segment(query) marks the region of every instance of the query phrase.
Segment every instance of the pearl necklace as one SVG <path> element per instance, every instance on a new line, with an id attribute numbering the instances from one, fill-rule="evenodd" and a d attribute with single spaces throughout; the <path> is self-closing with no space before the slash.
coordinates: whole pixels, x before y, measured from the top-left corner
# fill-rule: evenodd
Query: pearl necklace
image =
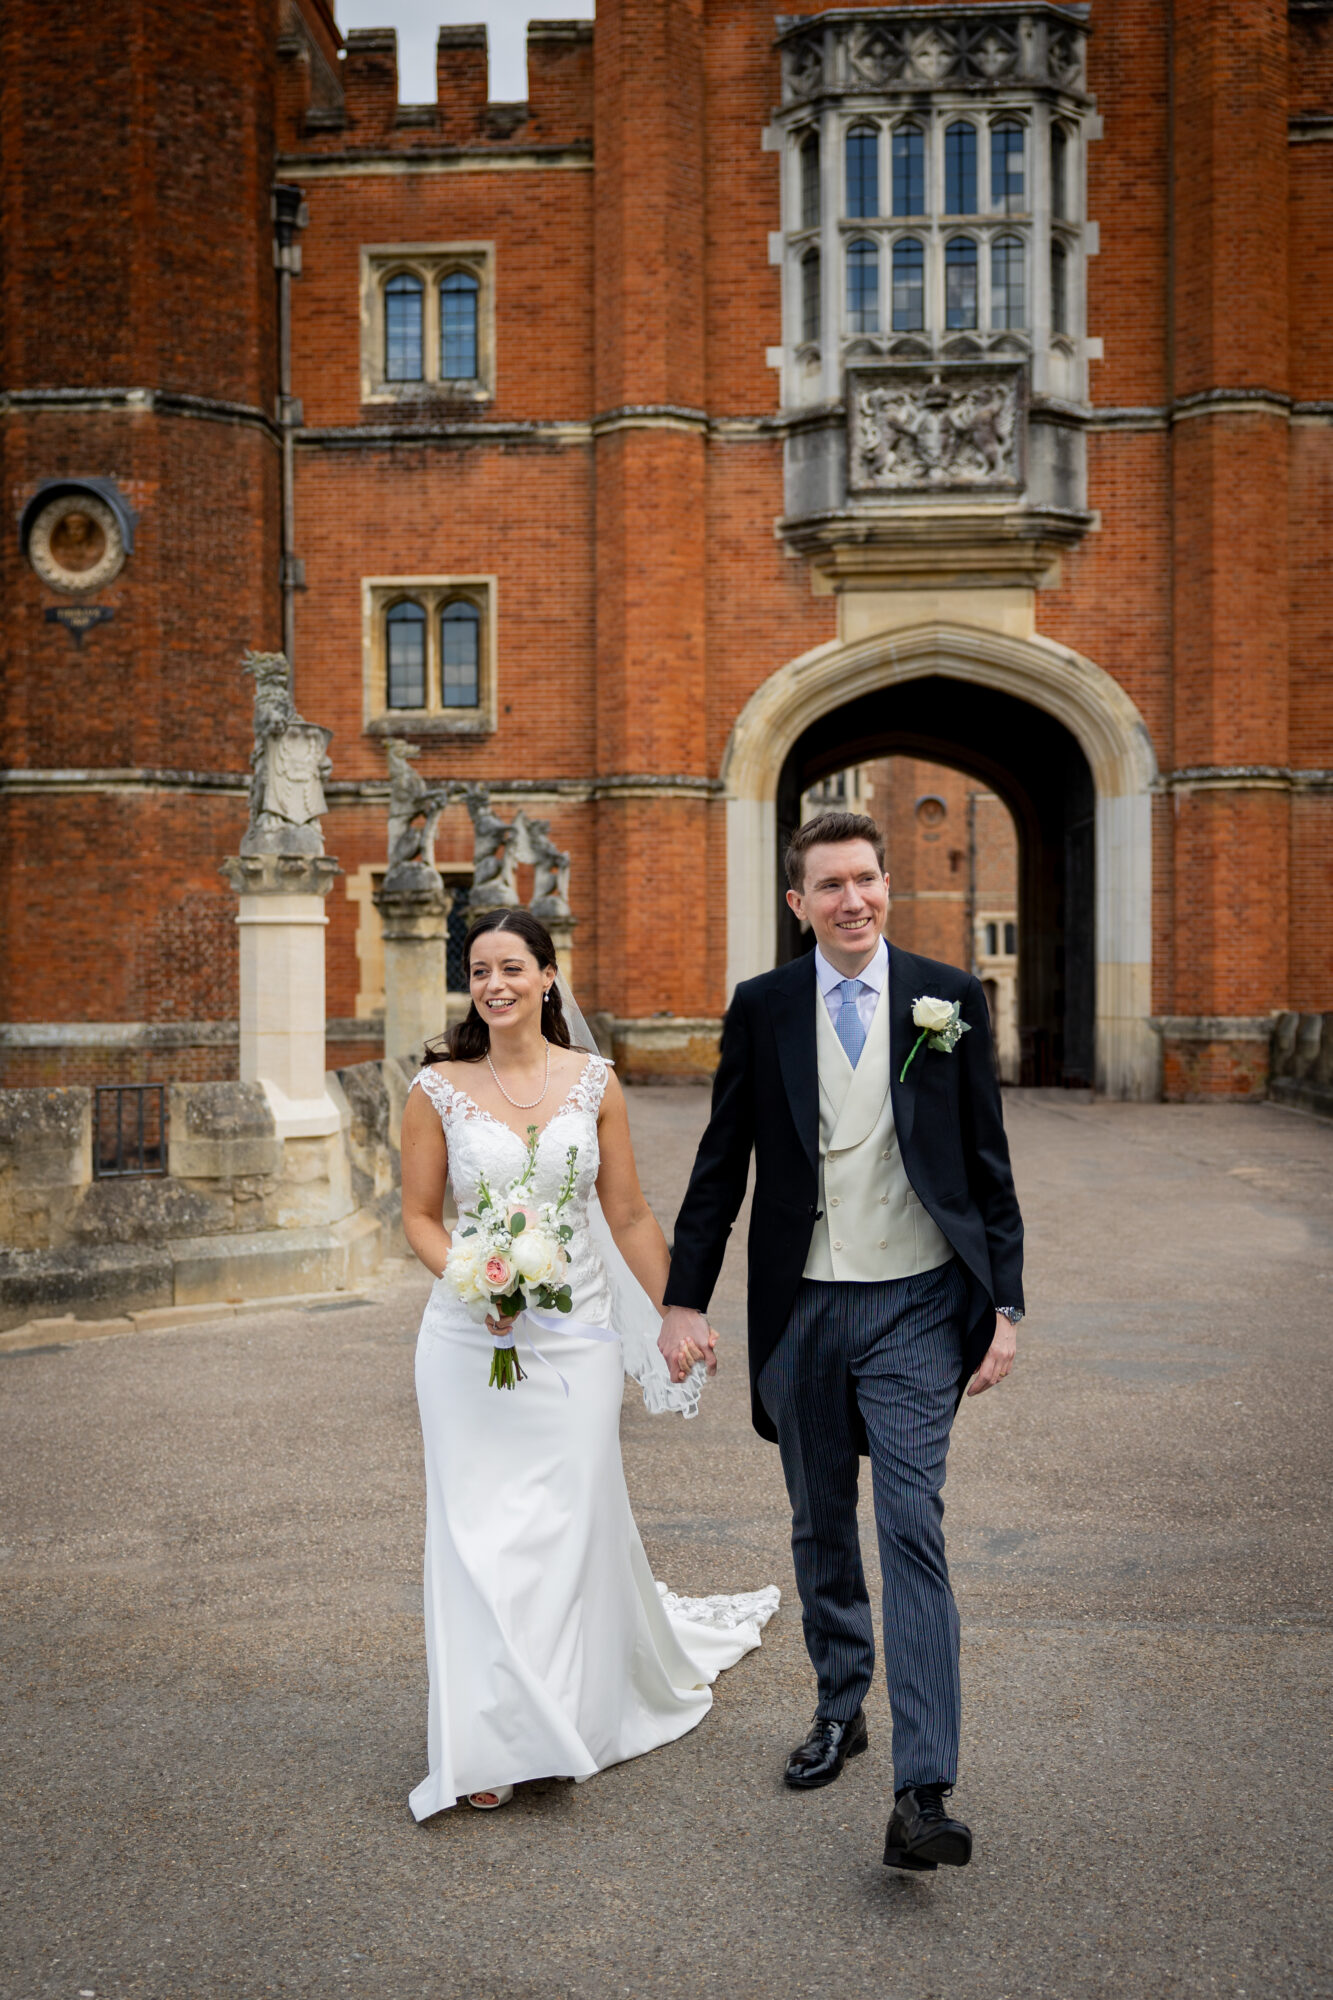
<path id="1" fill-rule="evenodd" d="M 496 1071 L 488 1050 L 486 1060 L 497 1087 L 508 1103 L 515 1108 L 524 1109 L 534 1108 L 542 1102 L 549 1088 L 551 1043 L 546 1041 L 546 1067 L 543 1088 L 536 1099 L 526 1102 L 514 1099 L 506 1089 Z"/>

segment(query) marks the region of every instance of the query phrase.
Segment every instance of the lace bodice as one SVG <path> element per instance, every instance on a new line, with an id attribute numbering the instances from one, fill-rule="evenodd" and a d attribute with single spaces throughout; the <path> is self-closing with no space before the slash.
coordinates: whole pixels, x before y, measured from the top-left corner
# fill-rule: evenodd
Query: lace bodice
<path id="1" fill-rule="evenodd" d="M 531 1197 L 537 1202 L 556 1201 L 567 1172 L 569 1148 L 577 1148 L 575 1185 L 563 1217 L 572 1226 L 569 1275 L 576 1317 L 594 1324 L 608 1324 L 611 1305 L 605 1270 L 588 1231 L 588 1207 L 594 1193 L 600 1163 L 597 1124 L 608 1075 L 607 1062 L 593 1053 L 560 1106 L 541 1128 Z M 460 1213 L 475 1206 L 482 1176 L 497 1195 L 523 1170 L 526 1146 L 516 1131 L 480 1107 L 467 1092 L 447 1081 L 436 1067 L 426 1066 L 417 1073 L 411 1088 L 420 1087 L 440 1115 L 448 1150 L 450 1184 Z"/>

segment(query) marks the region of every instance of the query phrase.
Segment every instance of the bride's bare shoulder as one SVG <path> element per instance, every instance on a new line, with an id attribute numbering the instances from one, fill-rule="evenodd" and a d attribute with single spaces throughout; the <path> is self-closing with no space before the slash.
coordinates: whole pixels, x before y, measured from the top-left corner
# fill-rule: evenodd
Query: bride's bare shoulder
<path id="1" fill-rule="evenodd" d="M 414 1088 L 409 1092 L 409 1102 L 418 1097 L 429 1099 L 442 1111 L 451 1091 L 470 1095 L 469 1078 L 475 1074 L 476 1064 L 444 1060 L 426 1061 L 413 1079 Z"/>
<path id="2" fill-rule="evenodd" d="M 429 1073 L 456 1088 L 465 1088 L 469 1077 L 474 1076 L 481 1065 L 478 1061 L 459 1061 L 442 1058 L 426 1063 L 423 1073 Z"/>
<path id="3" fill-rule="evenodd" d="M 558 1082 L 566 1088 L 571 1087 L 583 1074 L 589 1062 L 591 1052 L 580 1045 L 564 1048 L 551 1044 L 551 1075 L 553 1084 Z"/>

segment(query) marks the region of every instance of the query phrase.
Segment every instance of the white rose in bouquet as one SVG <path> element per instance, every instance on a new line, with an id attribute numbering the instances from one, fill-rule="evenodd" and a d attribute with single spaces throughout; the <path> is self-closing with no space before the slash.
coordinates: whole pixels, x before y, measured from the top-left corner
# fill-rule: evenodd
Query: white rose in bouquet
<path id="1" fill-rule="evenodd" d="M 451 1245 L 446 1264 L 445 1275 L 461 1300 L 467 1304 L 478 1304 L 489 1300 L 490 1294 L 485 1282 L 484 1271 L 485 1253 L 481 1238 L 459 1237 Z"/>
<path id="2" fill-rule="evenodd" d="M 954 1018 L 954 1005 L 939 998 L 922 996 L 915 1001 L 913 1007 L 913 1021 L 918 1028 L 929 1032 L 938 1033 L 949 1027 Z"/>
<path id="3" fill-rule="evenodd" d="M 514 1242 L 513 1255 L 515 1266 L 521 1278 L 528 1284 L 558 1286 L 564 1271 L 564 1258 L 559 1245 L 554 1236 L 541 1227 L 529 1227 L 522 1232 Z"/>

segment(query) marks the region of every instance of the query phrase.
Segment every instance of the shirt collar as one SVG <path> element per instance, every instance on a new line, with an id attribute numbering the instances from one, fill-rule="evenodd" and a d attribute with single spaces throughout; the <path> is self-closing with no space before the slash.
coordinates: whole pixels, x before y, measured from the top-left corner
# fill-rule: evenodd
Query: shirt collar
<path id="1" fill-rule="evenodd" d="M 856 977 L 865 985 L 878 993 L 882 993 L 887 982 L 888 968 L 888 950 L 885 938 L 881 935 L 874 955 Z M 840 985 L 846 975 L 838 971 L 824 955 L 821 948 L 816 946 L 814 954 L 817 979 L 821 993 L 826 996 Z"/>

